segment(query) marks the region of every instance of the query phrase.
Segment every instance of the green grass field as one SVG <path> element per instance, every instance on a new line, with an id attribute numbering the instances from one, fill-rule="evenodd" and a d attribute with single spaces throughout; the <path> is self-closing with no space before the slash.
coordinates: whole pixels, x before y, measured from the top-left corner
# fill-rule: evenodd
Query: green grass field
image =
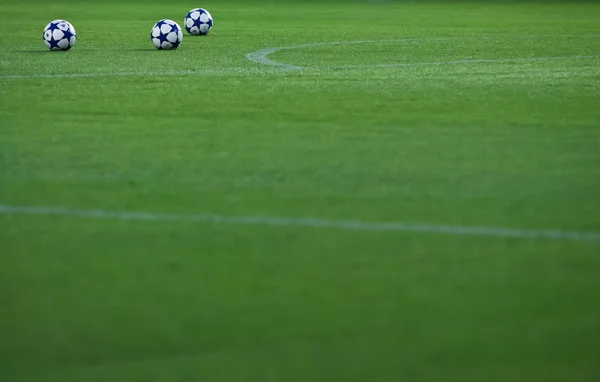
<path id="1" fill-rule="evenodd" d="M 281 2 L 221 1 L 86 1 L 54 2 L 25 0 L 0 4 L 3 37 L 0 41 L 0 380 L 4 382 L 295 382 L 507 382 L 600 381 L 600 6 L 593 2 L 420 2 L 346 1 Z M 216 23 L 209 37 L 186 36 L 177 51 L 156 51 L 149 40 L 150 29 L 157 20 L 170 17 L 182 25 L 185 12 L 200 5 L 211 11 Z M 40 39 L 45 24 L 60 17 L 74 24 L 79 40 L 70 52 L 48 52 Z"/>

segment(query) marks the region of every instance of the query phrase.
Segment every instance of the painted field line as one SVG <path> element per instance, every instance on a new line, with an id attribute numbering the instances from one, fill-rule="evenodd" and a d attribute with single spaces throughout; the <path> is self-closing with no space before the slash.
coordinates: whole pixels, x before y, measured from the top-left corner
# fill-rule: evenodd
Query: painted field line
<path id="1" fill-rule="evenodd" d="M 238 73 L 243 74 L 258 74 L 267 72 L 263 69 L 237 67 L 239 68 L 219 69 L 206 69 L 190 70 L 163 72 L 118 72 L 96 73 L 75 73 L 53 74 L 36 74 L 14 75 L 4 75 L 0 76 L 0 79 L 23 79 L 46 78 L 82 78 L 105 77 L 145 76 L 184 76 L 207 75 L 229 75 Z"/>
<path id="2" fill-rule="evenodd" d="M 185 214 L 119 211 L 71 209 L 66 207 L 0 205 L 0 214 L 5 215 L 62 216 L 82 218 L 128 221 L 188 222 L 194 223 L 229 224 L 285 227 L 323 228 L 360 231 L 378 231 L 420 233 L 447 235 L 527 239 L 549 239 L 582 242 L 600 242 L 600 232 L 582 232 L 561 230 L 519 229 L 499 227 L 442 225 L 425 223 L 419 224 L 403 222 L 369 222 L 357 220 L 332 220 L 316 218 L 273 217 L 263 216 L 238 216 L 214 214 Z"/>
<path id="3" fill-rule="evenodd" d="M 435 62 L 407 63 L 362 65 L 352 65 L 330 66 L 327 68 L 340 69 L 367 68 L 408 67 L 420 66 L 441 65 L 472 64 L 483 63 L 499 63 L 522 62 L 553 61 L 557 60 L 578 59 L 591 59 L 600 58 L 600 55 L 591 55 L 587 56 L 580 55 L 576 56 L 567 56 L 545 57 L 517 58 L 495 59 L 464 60 L 443 61 Z"/>
<path id="4" fill-rule="evenodd" d="M 273 53 L 284 50 L 289 50 L 305 48 L 335 45 L 367 44 L 372 43 L 401 42 L 435 41 L 452 40 L 456 38 L 409 38 L 405 39 L 395 39 L 373 40 L 368 40 L 328 42 L 322 42 L 305 44 L 299 45 L 275 47 L 262 49 L 245 55 L 247 59 L 253 62 L 268 66 L 274 66 L 282 69 L 297 70 L 303 69 L 306 67 L 282 63 L 269 59 L 268 56 Z"/>
<path id="5" fill-rule="evenodd" d="M 449 38 L 419 38 L 397 39 L 371 40 L 364 40 L 340 42 L 323 42 L 299 45 L 267 48 L 247 54 L 246 58 L 251 61 L 257 63 L 267 66 L 277 67 L 281 69 L 294 70 L 327 68 L 332 69 L 342 69 L 363 68 L 408 67 L 438 65 L 449 65 L 466 64 L 489 63 L 529 62 L 574 59 L 589 59 L 600 58 L 600 55 L 587 55 L 565 56 L 513 58 L 493 59 L 470 59 L 443 61 L 408 63 L 375 64 L 367 65 L 348 65 L 326 66 L 302 66 L 277 62 L 269 58 L 269 55 L 279 51 L 334 45 L 342 45 L 365 44 L 397 42 L 440 41 L 451 40 L 455 40 L 460 38 L 447 37 Z M 531 38 L 531 36 L 519 36 L 515 38 Z"/>

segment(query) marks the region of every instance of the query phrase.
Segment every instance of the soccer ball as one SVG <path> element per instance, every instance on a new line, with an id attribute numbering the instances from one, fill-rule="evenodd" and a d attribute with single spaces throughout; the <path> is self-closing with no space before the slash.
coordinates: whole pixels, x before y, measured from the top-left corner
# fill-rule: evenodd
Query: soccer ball
<path id="1" fill-rule="evenodd" d="M 44 42 L 48 49 L 55 51 L 67 51 L 75 44 L 76 38 L 76 32 L 73 26 L 68 22 L 64 20 L 54 20 L 46 26 L 43 32 L 43 36 Z"/>
<path id="2" fill-rule="evenodd" d="M 150 37 L 155 47 L 160 50 L 165 50 L 176 49 L 182 41 L 183 33 L 182 35 L 182 30 L 176 22 L 168 19 L 164 19 L 156 23 L 151 32 Z"/>
<path id="3" fill-rule="evenodd" d="M 197 8 L 189 11 L 186 16 L 184 22 L 185 27 L 187 32 L 192 35 L 205 35 L 209 33 L 213 26 L 213 18 L 207 10 L 201 8 Z"/>

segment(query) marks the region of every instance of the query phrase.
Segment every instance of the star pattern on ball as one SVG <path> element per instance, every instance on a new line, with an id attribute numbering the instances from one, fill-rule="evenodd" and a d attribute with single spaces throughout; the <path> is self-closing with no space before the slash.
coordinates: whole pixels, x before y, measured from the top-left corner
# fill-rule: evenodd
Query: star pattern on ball
<path id="1" fill-rule="evenodd" d="M 197 19 L 194 21 L 194 25 L 198 27 L 199 27 L 203 24 L 212 25 L 212 21 L 209 20 L 208 22 L 203 22 L 199 19 Z"/>
<path id="2" fill-rule="evenodd" d="M 168 33 L 162 33 L 162 30 L 161 32 L 157 38 L 158 38 L 162 46 L 163 41 L 164 42 L 170 42 L 167 39 L 167 37 Z"/>
<path id="3" fill-rule="evenodd" d="M 52 38 L 51 36 L 50 40 L 47 40 L 50 45 L 50 49 L 54 50 L 55 49 L 62 49 L 58 46 L 58 42 L 61 40 L 54 40 L 53 36 Z"/>

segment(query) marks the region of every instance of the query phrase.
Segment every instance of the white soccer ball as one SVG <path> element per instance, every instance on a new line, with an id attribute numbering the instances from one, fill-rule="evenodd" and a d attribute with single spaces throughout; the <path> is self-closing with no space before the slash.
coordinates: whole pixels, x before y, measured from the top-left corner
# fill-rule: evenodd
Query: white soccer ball
<path id="1" fill-rule="evenodd" d="M 156 23 L 151 32 L 150 37 L 152 42 L 157 49 L 164 50 L 176 49 L 182 41 L 183 33 L 182 35 L 182 30 L 176 22 L 168 19 L 164 19 Z"/>
<path id="2" fill-rule="evenodd" d="M 53 51 L 67 51 L 76 43 L 76 32 L 73 26 L 68 21 L 58 19 L 51 22 L 44 28 L 43 37 L 44 42 L 47 48 Z"/>
<path id="3" fill-rule="evenodd" d="M 213 26 L 213 19 L 210 13 L 206 10 L 202 8 L 196 8 L 189 11 L 186 16 L 184 20 L 184 25 L 187 32 L 192 35 L 205 35 L 209 33 Z"/>

